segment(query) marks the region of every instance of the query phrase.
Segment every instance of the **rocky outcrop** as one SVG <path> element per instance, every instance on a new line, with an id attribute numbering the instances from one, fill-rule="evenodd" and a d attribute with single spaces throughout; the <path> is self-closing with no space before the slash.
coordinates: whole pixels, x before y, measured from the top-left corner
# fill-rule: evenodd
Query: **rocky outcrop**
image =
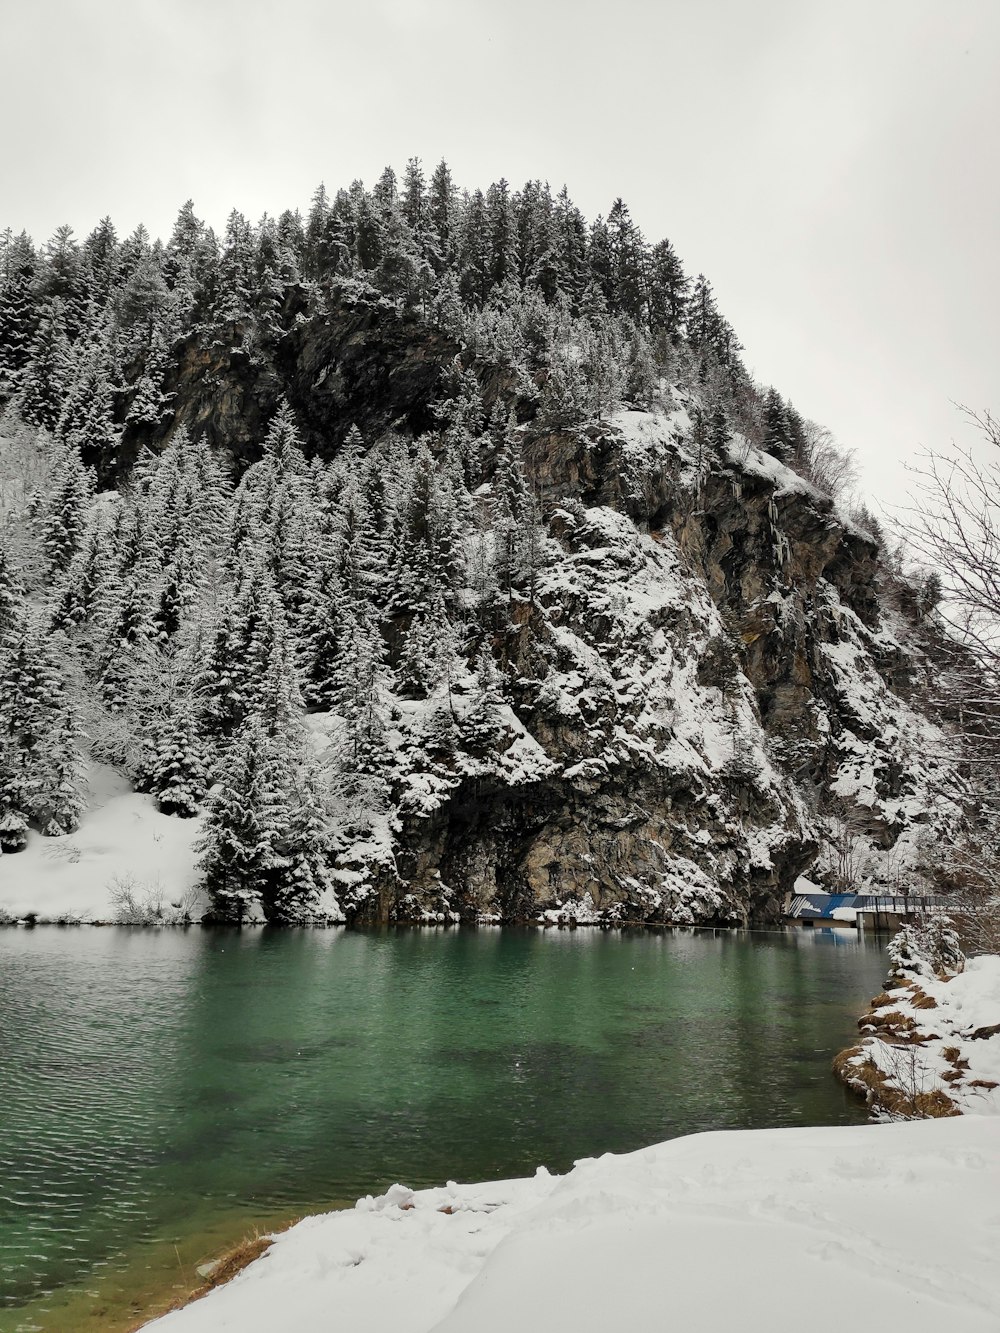
<path id="1" fill-rule="evenodd" d="M 460 752 L 429 764 L 425 747 L 404 736 L 395 797 L 399 815 L 388 890 L 358 902 L 362 913 L 410 918 L 758 924 L 776 920 L 797 876 L 806 872 L 834 886 L 842 874 L 888 882 L 917 854 L 922 829 L 947 827 L 961 816 L 926 754 L 933 727 L 902 695 L 896 683 L 914 669 L 902 630 L 879 604 L 876 541 L 839 516 L 831 501 L 774 460 L 739 441 L 709 460 L 691 456 L 687 416 L 680 404 L 672 416 L 627 412 L 577 435 L 554 433 L 525 439 L 524 464 L 542 505 L 546 534 L 532 597 L 512 603 L 500 646 L 514 684 L 502 769 Z"/>
<path id="2" fill-rule="evenodd" d="M 196 329 L 176 350 L 165 388 L 174 412 L 164 430 L 185 426 L 232 460 L 239 472 L 257 458 L 270 421 L 283 397 L 290 403 L 311 455 L 331 458 L 355 423 L 369 441 L 395 423 L 406 432 L 417 434 L 433 425 L 430 405 L 438 393 L 443 370 L 459 350 L 449 338 L 360 282 L 329 289 L 320 303 L 293 291 L 283 315 L 284 326 L 267 342 L 249 338 L 247 329 L 238 324 Z M 149 438 L 135 429 L 126 435 L 123 456 L 127 462 Z"/>

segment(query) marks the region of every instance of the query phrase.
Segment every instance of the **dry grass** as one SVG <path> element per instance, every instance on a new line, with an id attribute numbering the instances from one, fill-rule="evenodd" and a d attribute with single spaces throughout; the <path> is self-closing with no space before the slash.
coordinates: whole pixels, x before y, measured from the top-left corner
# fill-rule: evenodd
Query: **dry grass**
<path id="1" fill-rule="evenodd" d="M 953 1117 L 960 1114 L 959 1108 L 940 1087 L 929 1091 L 897 1087 L 870 1058 L 860 1045 L 841 1052 L 834 1058 L 833 1067 L 835 1075 L 853 1091 L 863 1096 L 870 1107 L 899 1118 L 916 1119 Z"/>
<path id="2" fill-rule="evenodd" d="M 199 1286 L 178 1297 L 164 1308 L 148 1315 L 130 1328 L 129 1333 L 138 1333 L 150 1320 L 183 1308 L 190 1303 L 207 1295 L 214 1289 L 229 1282 L 267 1251 L 274 1241 L 274 1234 L 262 1234 L 256 1229 L 252 1234 L 245 1236 L 239 1243 L 216 1260 Z"/>
<path id="3" fill-rule="evenodd" d="M 273 1242 L 273 1236 L 256 1234 L 246 1237 L 235 1247 L 220 1258 L 205 1278 L 205 1287 L 198 1292 L 197 1296 L 205 1295 L 209 1291 L 230 1281 L 268 1250 Z"/>

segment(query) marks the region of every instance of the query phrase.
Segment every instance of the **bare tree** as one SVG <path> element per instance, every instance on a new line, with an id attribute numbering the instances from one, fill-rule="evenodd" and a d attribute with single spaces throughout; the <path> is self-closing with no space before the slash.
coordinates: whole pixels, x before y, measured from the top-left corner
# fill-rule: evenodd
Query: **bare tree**
<path id="1" fill-rule="evenodd" d="M 846 495 L 856 487 L 859 479 L 855 451 L 840 446 L 833 435 L 827 428 L 807 420 L 804 424 L 804 447 L 801 458 L 796 461 L 796 469 L 812 484 L 820 490 L 836 499 Z"/>
<path id="2" fill-rule="evenodd" d="M 988 411 L 980 415 L 963 406 L 962 411 L 980 430 L 985 444 L 998 454 L 980 459 L 972 448 L 956 446 L 946 453 L 926 450 L 912 471 L 916 479 L 914 502 L 903 526 L 910 554 L 940 576 L 949 616 L 962 642 L 972 649 L 978 659 L 1000 673 L 1000 424 Z"/>
<path id="3" fill-rule="evenodd" d="M 978 449 L 954 445 L 948 452 L 925 451 L 912 471 L 916 479 L 914 501 L 897 525 L 905 542 L 908 557 L 924 566 L 925 576 L 914 584 L 929 613 L 939 601 L 944 624 L 937 647 L 938 685 L 936 704 L 952 735 L 954 753 L 972 796 L 968 837 L 939 851 L 937 878 L 956 898 L 955 918 L 966 947 L 976 952 L 1000 948 L 1000 527 L 1000 424 L 990 413 L 960 409 L 979 430 L 984 444 Z"/>

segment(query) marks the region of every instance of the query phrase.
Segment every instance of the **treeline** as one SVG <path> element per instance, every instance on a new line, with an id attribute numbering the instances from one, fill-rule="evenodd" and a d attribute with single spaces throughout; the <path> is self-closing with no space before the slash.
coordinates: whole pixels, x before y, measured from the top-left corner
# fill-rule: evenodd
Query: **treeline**
<path id="1" fill-rule="evenodd" d="M 322 317 L 332 303 L 354 293 L 381 300 L 453 335 L 466 363 L 488 372 L 518 399 L 519 420 L 541 415 L 551 424 L 572 425 L 622 399 L 649 401 L 664 370 L 675 370 L 708 386 L 740 424 L 790 454 L 803 448 L 772 395 L 765 422 L 762 395 L 750 383 L 739 358 L 741 347 L 703 275 L 689 278 L 668 239 L 649 245 L 619 198 L 605 217 L 588 224 L 563 189 L 557 196 L 538 181 L 513 192 L 504 180 L 485 191 L 459 191 L 445 162 L 427 179 L 414 159 L 399 182 L 389 168 L 370 192 L 358 182 L 331 198 L 321 186 L 306 217 L 292 210 L 254 224 L 234 210 L 221 239 L 185 204 L 166 243 L 151 239 L 143 226 L 122 241 L 107 217 L 80 243 L 66 225 L 38 249 L 25 234 L 0 237 L 0 402 L 13 405 L 24 420 L 76 444 L 104 484 L 120 478 L 122 436 L 141 443 L 166 436 L 177 407 L 170 385 L 180 343 L 193 336 L 238 347 L 259 363 L 273 364 L 276 348 L 297 322 Z"/>

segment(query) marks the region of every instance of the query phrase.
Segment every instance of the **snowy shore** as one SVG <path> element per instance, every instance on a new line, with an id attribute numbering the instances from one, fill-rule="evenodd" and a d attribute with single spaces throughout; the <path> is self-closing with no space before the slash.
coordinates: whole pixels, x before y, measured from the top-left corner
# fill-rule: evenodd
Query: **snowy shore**
<path id="1" fill-rule="evenodd" d="M 899 1327 L 910 1333 L 994 1333 L 1000 1325 L 1000 1275 L 995 1244 L 1000 1194 L 1000 1119 L 967 1115 L 956 1119 L 870 1126 L 707 1133 L 679 1139 L 625 1155 L 583 1160 L 563 1178 L 540 1171 L 531 1179 L 410 1191 L 398 1185 L 343 1212 L 308 1218 L 276 1238 L 271 1249 L 229 1284 L 146 1327 L 159 1333 L 267 1333 L 279 1327 L 301 1333 L 347 1327 L 354 1333 L 470 1333 L 533 1333 L 605 1333 L 614 1327 L 656 1333 L 668 1326 L 712 1333 L 737 1327 L 747 1333 L 844 1333 L 845 1328 Z"/>
<path id="2" fill-rule="evenodd" d="M 0 921 L 32 919 L 38 924 L 127 922 L 129 914 L 123 895 L 129 895 L 137 908 L 152 916 L 158 907 L 164 923 L 181 922 L 187 914 L 197 918 L 208 904 L 198 890 L 195 843 L 203 825 L 202 819 L 178 819 L 160 813 L 151 798 L 133 791 L 126 779 L 109 766 L 93 764 L 88 767 L 89 808 L 76 833 L 51 839 L 30 830 L 26 849 L 16 854 L 0 856 Z"/>
<path id="3" fill-rule="evenodd" d="M 950 1115 L 968 1113 L 1000 1115 L 1000 956 L 987 955 L 967 960 L 962 971 L 945 979 L 928 970 L 908 973 L 874 1000 L 870 1011 L 860 1019 L 862 1038 L 859 1044 L 838 1056 L 837 1071 L 843 1082 L 868 1099 L 871 1107 L 906 1114 Z"/>

